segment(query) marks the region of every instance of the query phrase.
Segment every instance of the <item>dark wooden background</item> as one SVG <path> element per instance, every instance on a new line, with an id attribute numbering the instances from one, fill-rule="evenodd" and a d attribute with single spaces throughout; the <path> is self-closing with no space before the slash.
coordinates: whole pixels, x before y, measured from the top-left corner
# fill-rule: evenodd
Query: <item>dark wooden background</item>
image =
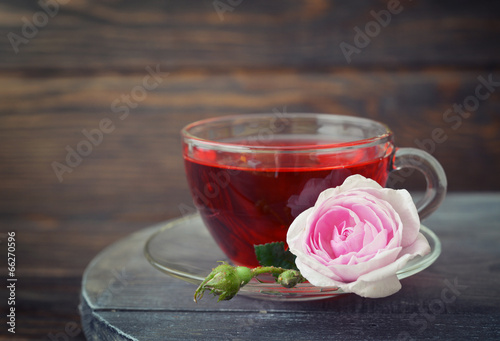
<path id="1" fill-rule="evenodd" d="M 363 29 L 373 18 L 371 11 L 387 10 L 388 1 L 310 1 L 221 0 L 229 9 L 219 17 L 212 1 L 49 0 L 48 15 L 38 1 L 6 0 L 0 3 L 0 241 L 5 245 L 5 232 L 15 230 L 18 235 L 18 339 L 47 339 L 47 335 L 60 333 L 71 321 L 79 323 L 77 311 L 79 283 L 83 269 L 100 249 L 133 231 L 179 215 L 181 205 L 191 205 L 181 159 L 179 130 L 190 121 L 223 114 L 265 112 L 326 112 L 367 117 L 388 123 L 396 134 L 399 147 L 418 147 L 418 141 L 429 141 L 437 129 L 447 137 L 445 142 L 424 145 L 443 165 L 449 177 L 449 191 L 500 191 L 500 87 L 493 87 L 491 95 L 460 121 L 444 120 L 444 113 L 474 94 L 480 76 L 500 82 L 500 3 L 496 1 L 400 1 L 400 10 L 348 63 L 339 46 L 343 42 L 354 45 L 356 27 Z M 52 168 L 52 162 L 66 163 L 67 146 L 74 149 L 86 138 L 81 131 L 98 128 L 102 119 L 109 119 L 115 127 L 71 173 L 65 173 L 61 183 Z M 148 67 L 162 70 L 158 86 L 143 93 L 139 92 Z M 127 118 L 111 104 L 124 105 L 123 95 L 132 98 Z M 401 186 L 420 189 L 423 181 L 415 176 Z M 4 296 L 0 305 L 4 309 Z"/>

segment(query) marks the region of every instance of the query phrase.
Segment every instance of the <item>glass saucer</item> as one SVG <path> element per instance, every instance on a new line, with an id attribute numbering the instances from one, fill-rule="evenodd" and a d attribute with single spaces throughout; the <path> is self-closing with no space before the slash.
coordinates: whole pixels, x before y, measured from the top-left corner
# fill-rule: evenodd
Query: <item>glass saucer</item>
<path id="1" fill-rule="evenodd" d="M 144 252 L 147 259 L 154 267 L 167 274 L 194 284 L 199 285 L 203 280 L 220 261 L 228 261 L 227 258 L 219 248 L 204 225 L 199 215 L 195 214 L 166 222 L 164 226 L 160 227 L 146 242 Z M 259 277 L 260 282 L 254 279 L 242 288 L 238 294 L 261 299 L 295 301 L 301 301 L 323 299 L 345 294 L 342 290 L 335 287 L 316 287 L 308 283 L 303 283 L 291 288 L 285 288 L 275 283 L 271 276 L 267 277 Z M 430 230 L 422 224 L 421 231 L 428 240 L 432 251 L 424 257 L 416 257 L 397 273 L 399 279 L 406 278 L 423 270 L 432 264 L 439 256 L 441 252 L 441 243 L 438 237 Z"/>

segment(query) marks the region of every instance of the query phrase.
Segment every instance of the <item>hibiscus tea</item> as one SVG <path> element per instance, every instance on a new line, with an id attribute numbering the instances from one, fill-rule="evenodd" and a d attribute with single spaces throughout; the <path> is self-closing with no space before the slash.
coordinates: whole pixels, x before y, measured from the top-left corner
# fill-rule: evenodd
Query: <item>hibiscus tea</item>
<path id="1" fill-rule="evenodd" d="M 184 155 L 186 172 L 195 204 L 205 224 L 219 246 L 234 264 L 254 267 L 259 266 L 252 246 L 277 241 L 285 241 L 288 228 L 296 216 L 306 209 L 313 206 L 320 192 L 326 189 L 340 185 L 350 175 L 359 174 L 372 179 L 384 186 L 392 166 L 394 148 L 391 142 L 375 146 L 356 148 L 345 148 L 341 151 L 331 152 L 320 149 L 325 141 L 303 140 L 290 137 L 286 139 L 269 141 L 265 144 L 277 148 L 276 151 L 256 153 L 252 151 L 237 153 L 214 149 L 194 148 L 185 146 Z M 305 152 L 289 152 L 286 147 L 300 146 Z M 250 143 L 246 140 L 230 142 L 237 145 L 244 145 Z"/>

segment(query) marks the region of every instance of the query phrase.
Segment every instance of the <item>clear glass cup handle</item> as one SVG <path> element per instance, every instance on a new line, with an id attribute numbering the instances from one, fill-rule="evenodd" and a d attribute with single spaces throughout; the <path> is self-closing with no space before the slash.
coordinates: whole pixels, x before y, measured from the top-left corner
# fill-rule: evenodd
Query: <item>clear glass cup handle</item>
<path id="1" fill-rule="evenodd" d="M 415 204 L 421 220 L 427 217 L 437 209 L 444 199 L 447 191 L 447 179 L 443 168 L 439 162 L 430 154 L 422 150 L 414 148 L 400 148 L 396 151 L 393 171 L 400 170 L 404 168 L 408 168 L 412 171 L 416 169 L 424 175 L 427 183 L 426 191 L 424 197 Z"/>

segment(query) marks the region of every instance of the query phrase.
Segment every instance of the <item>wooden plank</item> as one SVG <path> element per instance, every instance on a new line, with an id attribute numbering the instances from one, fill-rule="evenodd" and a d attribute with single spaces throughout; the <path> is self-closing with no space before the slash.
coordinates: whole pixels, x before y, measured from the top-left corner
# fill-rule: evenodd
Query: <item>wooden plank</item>
<path id="1" fill-rule="evenodd" d="M 390 340 L 431 339 L 460 339 L 465 335 L 471 339 L 497 339 L 500 335 L 497 326 L 500 319 L 500 315 L 441 315 L 436 318 L 436 323 L 431 324 L 423 317 L 417 315 L 417 319 L 410 318 L 411 315 L 396 316 L 392 314 L 363 315 L 337 314 L 325 311 L 321 315 L 301 312 L 273 313 L 258 313 L 242 312 L 194 314 L 187 312 L 126 312 L 96 312 L 93 328 L 99 330 L 90 334 L 90 340 L 198 340 L 203 339 L 216 340 L 220 339 L 239 340 L 312 340 L 326 340 L 331 339 L 354 340 L 379 339 Z M 117 325 L 123 326 L 121 336 L 112 330 L 112 326 Z M 107 326 L 109 332 L 103 333 Z M 97 338 L 91 337 L 97 334 Z"/>
<path id="2" fill-rule="evenodd" d="M 172 70 L 187 68 L 222 70 L 238 68 L 286 68 L 319 69 L 350 65 L 339 45 L 346 43 L 359 50 L 349 56 L 352 66 L 359 67 L 391 68 L 418 67 L 429 65 L 497 65 L 500 46 L 497 42 L 500 34 L 499 2 L 485 0 L 472 2 L 440 1 L 356 1 L 295 0 L 291 1 L 233 1 L 231 6 L 224 0 L 227 11 L 220 17 L 214 7 L 215 1 L 195 2 L 168 2 L 144 1 L 138 6 L 132 2 L 112 1 L 93 3 L 57 0 L 59 7 L 45 10 L 36 2 L 9 0 L 0 5 L 0 35 L 4 38 L 0 47 L 0 69 L 4 72 L 31 70 L 48 76 L 63 71 L 84 73 L 100 71 L 140 72 L 146 64 L 166 63 Z M 355 27 L 368 34 L 363 40 Z"/>
<path id="3" fill-rule="evenodd" d="M 145 218 L 160 221 L 179 214 L 179 204 L 192 204 L 184 175 L 179 132 L 184 125 L 194 120 L 223 114 L 279 111 L 296 112 L 322 112 L 361 116 L 386 122 L 395 132 L 398 146 L 417 147 L 429 150 L 444 166 L 449 178 L 450 190 L 500 190 L 500 180 L 497 175 L 500 171 L 500 115 L 500 92 L 494 90 L 469 117 L 461 119 L 456 113 L 449 117 L 462 120 L 460 126 L 444 119 L 445 112 L 474 93 L 480 75 L 488 78 L 488 73 L 432 70 L 425 72 L 405 72 L 399 73 L 371 72 L 357 73 L 344 70 L 336 73 L 235 73 L 219 75 L 200 73 L 170 73 L 156 88 L 133 100 L 132 92 L 135 87 L 141 86 L 144 76 L 113 76 L 70 78 L 1 78 L 0 87 L 4 100 L 0 101 L 0 171 L 4 179 L 0 184 L 1 197 L 0 213 L 7 216 L 21 216 L 28 213 L 52 217 L 61 216 L 69 217 L 94 215 L 136 220 Z M 61 183 L 52 167 L 53 161 L 67 165 L 68 148 L 76 150 L 80 142 L 89 139 L 81 131 L 95 131 L 103 119 L 109 119 L 116 129 L 103 135 L 102 139 L 71 173 L 64 172 Z M 422 189 L 420 179 L 416 178 L 397 185 L 414 189 Z M 114 112 L 110 105 L 117 100 L 130 114 L 122 119 L 124 111 Z M 447 141 L 436 142 L 434 134 L 436 129 L 442 129 Z M 136 108 L 128 108 L 121 96 L 129 96 Z M 83 197 L 94 204 L 81 205 Z M 500 79 L 497 73 L 493 73 L 493 79 Z"/>
<path id="4" fill-rule="evenodd" d="M 14 336 L 3 329 L 0 335 L 0 340 L 51 340 L 51 335 L 57 340 L 56 334 L 60 340 L 64 340 L 65 329 L 75 327 L 78 333 L 69 340 L 82 341 L 86 340 L 83 334 L 78 309 L 82 273 L 94 256 L 106 246 L 143 227 L 148 226 L 152 222 L 114 222 L 102 220 L 80 219 L 68 221 L 57 220 L 43 215 L 26 214 L 22 220 L 16 219 L 10 220 L 3 216 L 0 222 L 0 243 L 2 250 L 6 250 L 6 231 L 16 231 L 16 320 L 16 332 Z M 0 261 L 0 277 L 5 281 L 7 268 L 7 256 Z M 7 290 L 1 290 L 0 295 L 2 302 L 7 302 Z M 2 312 L 7 306 L 3 303 Z"/>

